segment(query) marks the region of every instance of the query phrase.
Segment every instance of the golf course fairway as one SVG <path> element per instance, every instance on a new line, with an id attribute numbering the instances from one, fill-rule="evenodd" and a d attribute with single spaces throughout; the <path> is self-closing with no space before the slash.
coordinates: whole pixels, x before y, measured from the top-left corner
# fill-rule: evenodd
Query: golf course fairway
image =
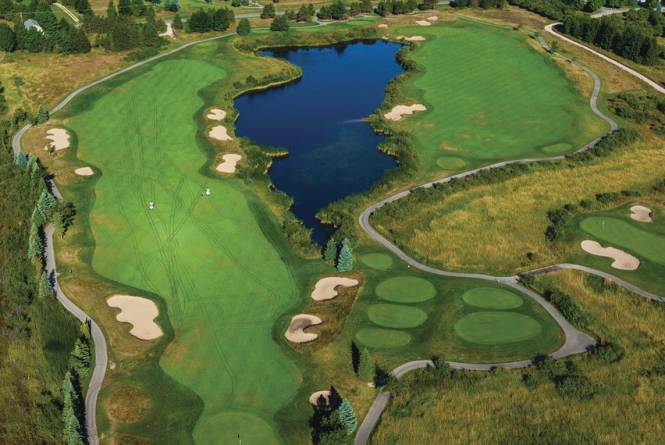
<path id="1" fill-rule="evenodd" d="M 248 188 L 236 177 L 213 177 L 203 168 L 208 160 L 204 131 L 200 124 L 207 106 L 201 90 L 225 79 L 229 59 L 215 56 L 216 43 L 209 43 L 125 75 L 94 89 L 74 101 L 65 122 L 78 136 L 77 158 L 102 173 L 94 185 L 94 204 L 88 221 L 96 244 L 91 264 L 96 272 L 111 281 L 162 298 L 175 334 L 159 363 L 169 375 L 196 393 L 205 403 L 193 433 L 196 444 L 235 444 L 239 433 L 244 443 L 268 444 L 283 443 L 272 416 L 295 395 L 301 375 L 273 341 L 271 332 L 276 318 L 299 302 L 299 290 L 291 271 L 264 233 L 273 222 L 264 216 L 262 220 L 253 209 L 261 205 Z M 155 210 L 148 210 L 148 201 L 155 201 Z M 209 197 L 201 192 L 210 187 Z"/>

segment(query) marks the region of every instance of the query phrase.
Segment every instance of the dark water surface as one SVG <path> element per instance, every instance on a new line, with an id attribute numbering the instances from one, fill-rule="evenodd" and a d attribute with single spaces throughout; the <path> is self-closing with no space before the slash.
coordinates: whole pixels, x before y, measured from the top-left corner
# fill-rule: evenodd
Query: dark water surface
<path id="1" fill-rule="evenodd" d="M 330 230 L 315 219 L 316 212 L 331 202 L 369 188 L 388 169 L 395 168 L 395 162 L 377 150 L 377 146 L 384 138 L 373 133 L 369 125 L 361 120 L 373 112 L 383 100 L 385 84 L 403 71 L 395 60 L 399 45 L 382 41 L 371 42 L 358 42 L 331 47 L 317 48 L 283 49 L 264 51 L 264 55 L 281 58 L 301 67 L 304 74 L 299 81 L 285 86 L 240 96 L 234 103 L 240 114 L 236 127 L 236 135 L 248 137 L 261 145 L 288 148 L 289 156 L 274 162 L 269 174 L 275 186 L 294 198 L 293 212 L 309 227 L 313 228 L 315 241 L 324 243 Z"/>

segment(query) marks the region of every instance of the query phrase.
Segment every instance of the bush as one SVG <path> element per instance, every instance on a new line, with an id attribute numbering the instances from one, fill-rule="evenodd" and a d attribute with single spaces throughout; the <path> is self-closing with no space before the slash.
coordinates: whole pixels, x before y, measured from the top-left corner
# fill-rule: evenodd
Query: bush
<path id="1" fill-rule="evenodd" d="M 589 322 L 588 316 L 581 308 L 571 297 L 557 289 L 551 290 L 547 289 L 543 294 L 544 298 L 555 306 L 567 320 L 577 327 L 581 327 L 582 328 L 588 326 Z"/>
<path id="2" fill-rule="evenodd" d="M 623 357 L 625 353 L 622 347 L 617 344 L 610 342 L 604 342 L 600 341 L 595 345 L 589 347 L 588 352 L 595 358 L 600 361 L 604 363 L 612 363 L 620 361 Z"/>

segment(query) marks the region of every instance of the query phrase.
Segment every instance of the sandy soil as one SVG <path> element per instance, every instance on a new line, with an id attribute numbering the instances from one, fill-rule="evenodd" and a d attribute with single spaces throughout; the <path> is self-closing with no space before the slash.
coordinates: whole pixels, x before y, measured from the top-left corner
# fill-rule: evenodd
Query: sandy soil
<path id="1" fill-rule="evenodd" d="M 226 154 L 222 156 L 223 162 L 216 167 L 216 171 L 223 173 L 235 173 L 237 164 L 242 158 L 242 156 L 238 154 Z"/>
<path id="2" fill-rule="evenodd" d="M 635 270 L 639 267 L 640 263 L 639 259 L 619 249 L 611 247 L 602 247 L 602 245 L 595 241 L 589 240 L 585 240 L 580 243 L 583 250 L 593 255 L 611 258 L 615 261 L 611 265 L 611 267 L 621 270 Z"/>
<path id="3" fill-rule="evenodd" d="M 424 41 L 426 40 L 425 37 L 417 35 L 415 36 L 397 36 L 396 38 L 400 40 L 403 40 L 411 42 Z"/>
<path id="4" fill-rule="evenodd" d="M 227 129 L 223 125 L 218 125 L 210 129 L 208 136 L 211 138 L 222 141 L 228 141 L 233 139 L 228 135 Z"/>
<path id="5" fill-rule="evenodd" d="M 431 16 L 426 19 L 429 21 L 437 21 L 439 19 L 438 16 Z"/>
<path id="6" fill-rule="evenodd" d="M 211 108 L 206 116 L 207 119 L 215 121 L 219 121 L 223 120 L 226 116 L 226 112 L 224 110 L 217 108 Z"/>
<path id="7" fill-rule="evenodd" d="M 631 213 L 630 217 L 636 221 L 645 222 L 652 222 L 653 220 L 651 216 L 651 209 L 640 205 L 637 205 L 630 208 Z"/>
<path id="8" fill-rule="evenodd" d="M 420 26 L 431 26 L 432 24 L 432 23 L 426 20 L 420 20 L 416 21 L 416 24 Z"/>
<path id="9" fill-rule="evenodd" d="M 311 296 L 316 301 L 323 301 L 332 299 L 336 297 L 339 293 L 334 289 L 338 286 L 351 287 L 358 285 L 358 280 L 342 277 L 327 277 L 319 280 L 316 284 Z"/>
<path id="10" fill-rule="evenodd" d="M 75 169 L 75 174 L 81 176 L 89 176 L 94 175 L 94 171 L 92 168 L 88 167 L 83 167 Z"/>
<path id="11" fill-rule="evenodd" d="M 166 28 L 167 28 L 165 32 L 159 34 L 159 36 L 168 37 L 174 38 L 175 36 L 174 29 L 173 31 L 172 23 L 168 22 L 166 24 Z"/>
<path id="12" fill-rule="evenodd" d="M 107 304 L 111 307 L 120 308 L 121 312 L 117 314 L 116 319 L 121 322 L 131 323 L 133 327 L 129 333 L 142 340 L 153 340 L 163 335 L 161 328 L 153 321 L 159 314 L 158 308 L 154 302 L 148 299 L 140 297 L 125 295 L 114 295 L 107 299 Z"/>
<path id="13" fill-rule="evenodd" d="M 381 28 L 388 28 L 388 25 L 386 24 L 379 24 L 378 27 Z"/>
<path id="14" fill-rule="evenodd" d="M 70 139 L 69 135 L 66 130 L 58 128 L 51 128 L 47 132 L 46 138 L 50 140 L 49 147 L 55 150 L 62 150 L 68 148 L 70 144 Z"/>
<path id="15" fill-rule="evenodd" d="M 310 404 L 316 406 L 318 400 L 321 395 L 325 398 L 326 402 L 328 402 L 330 395 L 330 391 L 328 390 L 323 390 L 321 391 L 317 391 L 311 394 L 309 401 Z"/>
<path id="16" fill-rule="evenodd" d="M 308 314 L 299 314 L 292 317 L 290 325 L 284 335 L 289 342 L 296 343 L 306 343 L 315 340 L 319 335 L 315 333 L 307 333 L 303 330 L 309 327 L 321 324 L 322 320 L 316 316 Z"/>
<path id="17" fill-rule="evenodd" d="M 417 111 L 425 111 L 426 107 L 421 104 L 414 104 L 412 105 L 399 105 L 395 106 L 392 110 L 384 115 L 387 120 L 397 121 L 401 120 L 403 115 L 410 115 Z"/>

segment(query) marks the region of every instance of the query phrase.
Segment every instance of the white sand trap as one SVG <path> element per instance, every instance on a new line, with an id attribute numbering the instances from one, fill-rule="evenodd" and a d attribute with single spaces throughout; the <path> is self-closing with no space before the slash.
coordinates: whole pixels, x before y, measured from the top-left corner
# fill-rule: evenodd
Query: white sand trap
<path id="1" fill-rule="evenodd" d="M 580 243 L 583 250 L 593 255 L 611 258 L 615 261 L 611 265 L 611 267 L 621 270 L 635 270 L 639 267 L 640 263 L 639 259 L 619 249 L 611 247 L 603 247 L 598 242 L 590 240 L 585 240 Z"/>
<path id="2" fill-rule="evenodd" d="M 94 175 L 94 171 L 92 168 L 88 167 L 80 167 L 82 168 L 78 168 L 74 171 L 76 175 L 83 176 L 90 176 Z"/>
<path id="3" fill-rule="evenodd" d="M 309 401 L 310 404 L 316 406 L 319 398 L 323 396 L 327 403 L 329 402 L 329 398 L 331 393 L 329 390 L 323 390 L 321 391 L 317 391 L 311 394 Z"/>
<path id="4" fill-rule="evenodd" d="M 242 158 L 242 156 L 238 154 L 227 154 L 222 156 L 223 162 L 219 164 L 216 168 L 217 171 L 223 173 L 235 173 L 237 164 Z"/>
<path id="5" fill-rule="evenodd" d="M 224 110 L 216 108 L 214 108 L 209 110 L 208 115 L 207 113 L 206 118 L 210 120 L 219 121 L 223 120 L 226 116 L 226 112 Z"/>
<path id="6" fill-rule="evenodd" d="M 169 37 L 174 38 L 175 36 L 175 34 L 171 22 L 166 22 L 166 31 L 162 33 L 159 34 L 159 36 L 165 37 Z"/>
<path id="7" fill-rule="evenodd" d="M 111 307 L 121 308 L 121 312 L 116 317 L 117 321 L 130 323 L 134 327 L 130 330 L 130 334 L 142 340 L 153 340 L 163 335 L 161 328 L 153 321 L 159 314 L 158 308 L 154 302 L 148 299 L 140 297 L 124 295 L 115 295 L 107 299 L 107 304 Z"/>
<path id="8" fill-rule="evenodd" d="M 426 107 L 421 104 L 415 104 L 411 105 L 399 105 L 395 106 L 392 110 L 384 115 L 386 119 L 394 121 L 400 121 L 403 115 L 410 115 L 417 111 L 425 111 Z"/>
<path id="9" fill-rule="evenodd" d="M 637 205 L 630 208 L 631 213 L 630 217 L 636 221 L 645 222 L 653 222 L 651 215 L 651 209 L 640 205 Z"/>
<path id="10" fill-rule="evenodd" d="M 432 23 L 426 20 L 420 20 L 416 21 L 416 24 L 420 26 L 431 26 L 432 24 Z"/>
<path id="11" fill-rule="evenodd" d="M 217 140 L 224 141 L 228 141 L 233 139 L 228 135 L 227 129 L 224 126 L 220 125 L 217 125 L 210 130 L 208 135 L 212 138 Z"/>
<path id="12" fill-rule="evenodd" d="M 395 38 L 402 40 L 408 41 L 411 42 L 424 41 L 426 40 L 425 37 L 417 35 L 415 36 L 398 36 Z"/>
<path id="13" fill-rule="evenodd" d="M 438 16 L 431 16 L 426 19 L 429 21 L 437 21 L 439 19 Z"/>
<path id="14" fill-rule="evenodd" d="M 378 27 L 381 28 L 388 28 L 388 25 L 386 24 L 379 24 Z"/>
<path id="15" fill-rule="evenodd" d="M 57 151 L 68 148 L 70 144 L 70 139 L 69 135 L 66 130 L 58 128 L 48 129 L 46 138 L 51 140 L 50 147 Z"/>
<path id="16" fill-rule="evenodd" d="M 313 326 L 321 324 L 322 320 L 317 316 L 306 314 L 299 314 L 292 317 L 290 325 L 284 335 L 287 339 L 289 341 L 293 343 L 305 343 L 310 342 L 318 338 L 318 334 L 304 332 L 304 329 Z"/>
<path id="17" fill-rule="evenodd" d="M 358 280 L 342 277 L 328 277 L 319 280 L 316 284 L 311 296 L 316 301 L 323 301 L 332 299 L 336 297 L 339 293 L 334 289 L 338 286 L 351 287 L 358 285 Z"/>

